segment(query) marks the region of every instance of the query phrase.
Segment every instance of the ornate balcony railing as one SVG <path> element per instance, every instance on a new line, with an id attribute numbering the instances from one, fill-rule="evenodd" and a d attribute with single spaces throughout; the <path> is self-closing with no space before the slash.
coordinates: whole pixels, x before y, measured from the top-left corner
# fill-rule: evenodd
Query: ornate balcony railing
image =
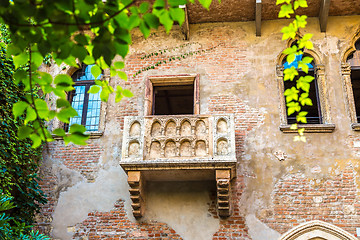
<path id="1" fill-rule="evenodd" d="M 121 164 L 145 164 L 158 163 L 211 162 L 229 162 L 236 161 L 235 150 L 234 120 L 232 115 L 174 115 L 170 116 L 151 116 L 143 117 L 131 116 L 125 117 L 124 129 Z"/>
<path id="2" fill-rule="evenodd" d="M 138 218 L 143 216 L 144 212 L 144 203 L 143 191 L 144 181 L 168 181 L 215 180 L 217 188 L 217 203 L 218 213 L 220 217 L 226 217 L 231 214 L 230 193 L 230 182 L 236 175 L 235 135 L 234 126 L 234 119 L 233 115 L 181 115 L 171 116 L 167 115 L 165 116 L 151 116 L 143 117 L 133 116 L 125 117 L 122 148 L 122 156 L 120 162 L 120 166 L 128 173 L 128 182 L 131 188 L 130 191 L 134 216 Z"/>

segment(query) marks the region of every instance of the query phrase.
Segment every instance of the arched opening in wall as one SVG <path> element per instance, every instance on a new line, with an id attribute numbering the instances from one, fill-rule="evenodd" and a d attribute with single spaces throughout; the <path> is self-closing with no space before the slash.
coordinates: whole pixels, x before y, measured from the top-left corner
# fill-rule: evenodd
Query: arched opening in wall
<path id="1" fill-rule="evenodd" d="M 355 43 L 355 51 L 352 53 L 347 57 L 347 62 L 350 66 L 351 72 L 350 74 L 351 82 L 352 89 L 355 107 L 356 117 L 357 124 L 358 123 L 360 122 L 360 39 L 358 39 Z"/>
<path id="2" fill-rule="evenodd" d="M 78 116 L 70 118 L 70 123 L 66 126 L 66 130 L 68 130 L 68 126 L 70 126 L 73 124 L 79 124 L 84 125 L 87 131 L 99 131 L 100 116 L 101 104 L 100 96 L 100 92 L 93 94 L 89 94 L 88 92 L 91 86 L 95 84 L 95 78 L 91 72 L 91 68 L 95 65 L 90 65 L 82 64 L 82 67 L 76 71 L 72 74 L 72 78 L 74 82 L 74 90 L 68 94 L 68 99 L 72 106 L 77 112 Z M 101 75 L 96 79 L 99 79 L 103 76 Z"/>
<path id="3" fill-rule="evenodd" d="M 298 70 L 299 75 L 297 76 L 291 81 L 290 80 L 284 81 L 284 91 L 291 88 L 296 87 L 297 80 L 308 75 L 314 77 L 314 80 L 310 82 L 309 97 L 311 99 L 312 105 L 307 105 L 301 106 L 301 111 L 304 111 L 308 113 L 306 116 L 307 124 L 320 124 L 323 122 L 322 119 L 318 87 L 317 78 L 315 70 L 315 65 L 314 61 L 306 65 L 309 67 L 308 74 L 301 70 Z M 302 55 L 297 55 L 295 61 L 289 64 L 284 57 L 283 64 L 284 69 L 293 67 L 297 68 L 297 61 L 300 61 L 304 57 L 313 57 L 308 54 Z M 286 114 L 287 118 L 287 124 L 292 124 L 296 123 L 296 112 L 290 115 Z M 304 93 L 304 91 L 300 89 L 300 94 Z"/>
<path id="4" fill-rule="evenodd" d="M 329 99 L 327 91 L 325 75 L 325 68 L 322 62 L 321 56 L 316 51 L 303 48 L 303 55 L 296 56 L 297 60 L 309 56 L 313 58 L 313 62 L 308 64 L 309 70 L 308 74 L 312 75 L 315 79 L 310 84 L 310 89 L 309 97 L 312 101 L 312 106 L 302 106 L 302 111 L 307 111 L 307 124 L 300 124 L 300 127 L 304 129 L 305 132 L 320 133 L 329 133 L 334 131 L 335 125 L 331 123 Z M 290 63 L 286 63 L 286 56 L 282 51 L 278 57 L 277 61 L 276 72 L 277 80 L 278 82 L 280 106 L 280 127 L 279 129 L 285 133 L 294 133 L 298 131 L 291 128 L 291 124 L 295 123 L 296 119 L 294 115 L 288 116 L 287 113 L 287 109 L 286 100 L 284 92 L 289 88 L 294 87 L 296 83 L 296 78 L 292 81 L 284 81 L 284 69 L 293 66 L 297 68 L 297 61 Z M 291 47 L 298 38 L 297 39 L 288 41 L 287 47 Z M 300 70 L 298 79 L 306 74 Z"/>
<path id="5" fill-rule="evenodd" d="M 282 235 L 279 240 L 358 240 L 355 236 L 336 226 L 332 224 L 323 221 L 316 220 L 312 221 L 306 222 L 295 227 Z"/>

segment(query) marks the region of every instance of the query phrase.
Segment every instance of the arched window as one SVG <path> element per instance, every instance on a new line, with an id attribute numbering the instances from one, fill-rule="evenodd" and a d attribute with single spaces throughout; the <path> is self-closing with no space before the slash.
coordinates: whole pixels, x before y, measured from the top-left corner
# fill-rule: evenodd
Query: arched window
<path id="1" fill-rule="evenodd" d="M 359 123 L 360 121 L 360 40 L 356 40 L 358 41 L 355 44 L 355 51 L 347 57 L 347 62 L 350 66 L 350 70 L 351 70 L 350 74 L 352 90 L 353 94 L 355 109 L 356 118 L 356 122 Z"/>
<path id="2" fill-rule="evenodd" d="M 304 55 L 298 55 L 296 60 L 302 59 L 302 57 L 308 56 L 313 58 L 313 63 L 308 64 L 309 68 L 308 74 L 300 70 L 298 78 L 305 75 L 312 75 L 315 79 L 310 84 L 309 98 L 312 100 L 312 106 L 302 106 L 302 111 L 308 112 L 307 116 L 307 124 L 300 124 L 299 127 L 304 128 L 305 132 L 322 133 L 334 131 L 335 125 L 331 123 L 329 112 L 330 112 L 330 107 L 328 103 L 328 97 L 325 78 L 325 69 L 320 57 L 314 50 L 303 49 Z M 296 123 L 296 118 L 295 114 L 288 116 L 287 111 L 286 100 L 284 94 L 285 90 L 296 85 L 296 78 L 292 81 L 284 81 L 284 68 L 297 67 L 297 60 L 290 64 L 286 62 L 286 55 L 282 53 L 278 56 L 276 72 L 279 90 L 280 104 L 280 130 L 286 133 L 296 133 L 297 130 L 291 128 L 291 124 Z M 294 41 L 289 41 L 286 47 L 291 47 Z"/>
<path id="3" fill-rule="evenodd" d="M 311 100 L 313 105 L 311 106 L 308 105 L 302 106 L 301 110 L 308 112 L 306 117 L 307 121 L 307 124 L 321 124 L 322 122 L 321 108 L 320 106 L 319 93 L 317 81 L 317 77 L 315 73 L 315 63 L 313 62 L 308 65 L 309 69 L 307 75 L 304 71 L 298 70 L 299 75 L 294 78 L 293 81 L 288 80 L 284 82 L 284 90 L 289 89 L 296 86 L 296 80 L 303 76 L 309 75 L 314 77 L 314 80 L 310 84 L 309 97 Z M 303 55 L 298 55 L 294 61 L 290 64 L 286 61 L 286 57 L 283 61 L 283 69 L 291 68 L 293 66 L 297 68 L 297 61 L 302 59 Z M 291 124 L 296 123 L 296 113 L 294 113 L 290 116 L 286 114 L 287 118 L 287 124 Z M 310 57 L 310 55 L 304 55 Z M 299 91 L 302 93 L 302 90 Z"/>
<path id="4" fill-rule="evenodd" d="M 74 82 L 74 86 L 75 90 L 69 94 L 69 101 L 74 109 L 78 112 L 78 116 L 71 118 L 69 125 L 74 124 L 80 124 L 85 126 L 87 131 L 99 131 L 100 112 L 101 106 L 100 93 L 94 94 L 89 94 L 88 92 L 91 86 L 95 84 L 95 79 L 91 72 L 92 65 L 87 65 L 83 64 L 81 69 L 77 70 L 72 76 Z M 101 79 L 101 75 L 97 78 L 97 79 Z"/>

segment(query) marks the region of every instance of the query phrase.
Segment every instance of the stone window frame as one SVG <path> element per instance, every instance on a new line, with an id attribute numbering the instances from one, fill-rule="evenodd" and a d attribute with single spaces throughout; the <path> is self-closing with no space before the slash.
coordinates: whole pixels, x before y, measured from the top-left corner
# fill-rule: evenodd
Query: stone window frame
<path id="1" fill-rule="evenodd" d="M 328 96 L 325 78 L 325 68 L 323 62 L 320 57 L 315 51 L 311 50 L 305 49 L 303 53 L 312 57 L 313 57 L 314 66 L 314 70 L 316 75 L 317 80 L 317 84 L 319 96 L 318 95 L 321 112 L 322 124 L 299 124 L 299 128 L 304 128 L 304 132 L 313 133 L 329 133 L 334 131 L 336 125 L 331 124 L 330 111 L 329 98 Z M 280 101 L 280 130 L 285 133 L 295 133 L 298 131 L 291 129 L 291 124 L 287 124 L 287 116 L 286 103 L 284 93 L 284 85 L 283 76 L 284 78 L 283 70 L 284 72 L 283 62 L 286 56 L 282 51 L 277 60 L 276 71 L 276 75 L 278 86 Z M 293 42 L 298 39 L 288 41 L 287 48 L 291 46 Z"/>
<path id="2" fill-rule="evenodd" d="M 153 104 L 154 86 L 183 85 L 194 83 L 194 111 L 193 115 L 197 115 L 200 114 L 200 93 L 199 89 L 200 85 L 200 74 L 179 74 L 177 75 L 168 75 L 148 76 L 145 81 L 145 97 L 144 116 L 148 116 L 152 115 Z"/>
<path id="3" fill-rule="evenodd" d="M 345 92 L 346 104 L 347 111 L 351 121 L 351 126 L 352 130 L 359 131 L 360 131 L 360 123 L 357 122 L 356 110 L 353 92 L 351 80 L 351 66 L 347 61 L 348 57 L 356 51 L 355 44 L 359 39 L 360 41 L 360 30 L 358 30 L 351 40 L 349 46 L 347 47 L 342 55 L 341 64 L 341 75 L 343 80 L 343 84 Z"/>
<path id="4" fill-rule="evenodd" d="M 98 131 L 87 131 L 84 133 L 88 134 L 90 139 L 93 139 L 100 138 L 103 134 L 105 130 L 105 126 L 106 108 L 107 104 L 105 102 L 101 102 L 100 113 L 99 124 Z M 63 64 L 58 67 L 63 70 L 61 70 L 58 74 L 66 74 L 72 77 L 72 76 L 77 70 L 81 69 L 81 67 L 77 68 L 77 67 L 68 66 L 64 64 Z M 60 128 L 64 128 L 65 124 L 61 122 L 56 118 L 54 118 L 54 121 L 52 125 L 52 129 Z M 110 80 L 110 75 L 105 72 L 104 73 L 101 79 L 103 80 L 105 79 Z M 56 135 L 52 135 L 55 140 L 60 140 L 63 138 Z M 58 97 L 54 96 L 55 100 L 56 99 Z M 81 66 L 80 62 L 79 64 L 78 62 L 79 66 Z"/>

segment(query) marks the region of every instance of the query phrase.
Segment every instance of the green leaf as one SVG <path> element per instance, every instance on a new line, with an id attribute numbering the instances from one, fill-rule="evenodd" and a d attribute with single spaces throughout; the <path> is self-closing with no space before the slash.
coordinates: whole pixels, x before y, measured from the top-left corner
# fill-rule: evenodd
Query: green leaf
<path id="1" fill-rule="evenodd" d="M 15 119 L 17 118 L 24 113 L 25 109 L 29 106 L 29 104 L 23 101 L 20 101 L 16 103 L 13 106 L 13 112 Z"/>
<path id="2" fill-rule="evenodd" d="M 64 137 L 66 134 L 64 130 L 65 129 L 59 128 L 58 128 L 54 130 L 53 133 L 54 134 L 61 137 Z"/>
<path id="3" fill-rule="evenodd" d="M 119 77 L 126 81 L 128 80 L 128 78 L 125 72 L 121 71 L 118 71 L 117 73 Z"/>
<path id="4" fill-rule="evenodd" d="M 123 91 L 121 86 L 118 85 L 116 90 L 115 101 L 116 103 L 120 101 L 123 97 L 122 92 Z"/>
<path id="5" fill-rule="evenodd" d="M 145 13 L 149 10 L 149 6 L 150 6 L 148 2 L 145 2 L 141 3 L 141 4 L 139 8 L 140 13 L 144 14 Z"/>
<path id="6" fill-rule="evenodd" d="M 56 84 L 56 88 L 59 90 L 61 90 L 70 91 L 74 89 L 72 86 L 74 83 L 72 79 L 69 75 L 65 74 L 58 74 L 54 79 L 54 83 Z"/>
<path id="7" fill-rule="evenodd" d="M 100 87 L 96 85 L 92 85 L 88 92 L 88 93 L 95 94 L 99 92 L 101 88 Z"/>
<path id="8" fill-rule="evenodd" d="M 74 38 L 77 43 L 83 45 L 88 45 L 88 39 L 89 41 L 88 37 L 90 36 L 86 35 L 85 35 L 81 33 L 76 35 L 75 36 Z"/>
<path id="9" fill-rule="evenodd" d="M 46 102 L 42 99 L 39 98 L 35 100 L 35 106 L 38 114 L 40 118 L 46 119 L 48 116 L 49 110 Z"/>
<path id="10" fill-rule="evenodd" d="M 133 93 L 129 90 L 128 89 L 124 89 L 122 92 L 122 96 L 123 94 L 124 96 L 129 98 L 132 97 L 133 97 Z"/>
<path id="11" fill-rule="evenodd" d="M 165 28 L 167 33 L 169 33 L 169 32 L 173 25 L 173 20 L 171 19 L 168 11 L 164 11 L 163 14 L 161 14 L 159 18 L 160 22 Z"/>
<path id="12" fill-rule="evenodd" d="M 165 1 L 163 0 L 156 0 L 154 4 L 153 3 L 153 8 L 159 10 L 164 8 L 165 6 Z"/>
<path id="13" fill-rule="evenodd" d="M 102 71 L 101 70 L 99 66 L 95 65 L 94 64 L 91 68 L 91 72 L 93 75 L 96 80 L 100 75 Z"/>
<path id="14" fill-rule="evenodd" d="M 29 137 L 29 135 L 34 131 L 31 127 L 27 126 L 23 126 L 25 125 L 21 126 L 20 126 L 17 132 L 17 135 L 20 140 L 22 140 L 28 137 Z"/>
<path id="15" fill-rule="evenodd" d="M 282 40 L 288 40 L 286 39 L 290 38 L 294 39 L 296 35 L 297 30 L 298 30 L 296 26 L 292 23 L 290 23 L 287 27 L 283 27 L 281 31 L 283 34 Z"/>
<path id="16" fill-rule="evenodd" d="M 16 56 L 13 56 L 13 61 L 16 69 L 20 67 L 21 66 L 25 65 L 28 61 L 29 60 L 28 58 L 28 54 L 26 52 L 22 52 L 22 53 Z"/>
<path id="17" fill-rule="evenodd" d="M 115 47 L 118 54 L 124 58 L 125 58 L 129 50 L 129 46 L 126 44 L 121 44 L 115 43 Z"/>
<path id="18" fill-rule="evenodd" d="M 150 29 L 144 21 L 141 21 L 139 27 L 139 28 L 143 34 L 145 38 L 145 39 L 148 38 L 149 34 L 150 36 Z"/>
<path id="19" fill-rule="evenodd" d="M 211 4 L 212 0 L 199 0 L 200 4 L 205 8 L 206 8 L 208 11 Z"/>
<path id="20" fill-rule="evenodd" d="M 42 63 L 44 58 L 43 57 L 39 52 L 32 52 L 31 57 L 31 63 L 33 63 L 36 67 L 37 69 Z"/>
<path id="21" fill-rule="evenodd" d="M 294 13 L 293 7 L 292 9 L 292 4 L 285 4 L 283 5 L 282 5 L 278 15 L 279 18 L 283 18 L 284 17 L 288 18 L 292 17 L 289 15 Z"/>
<path id="22" fill-rule="evenodd" d="M 292 68 L 285 69 L 284 72 L 284 81 L 288 80 L 292 80 L 291 81 L 295 78 L 294 77 L 298 75 L 298 71 L 294 68 L 296 67 L 290 67 Z"/>
<path id="23" fill-rule="evenodd" d="M 172 7 L 178 7 L 180 5 L 186 5 L 187 3 L 187 1 L 185 0 L 169 0 L 167 1 L 169 6 Z"/>
<path id="24" fill-rule="evenodd" d="M 114 66 L 115 68 L 120 69 L 124 68 L 125 65 L 124 62 L 120 61 L 116 62 L 115 61 Z"/>
<path id="25" fill-rule="evenodd" d="M 33 143 L 32 148 L 36 148 L 40 146 L 41 144 L 41 137 L 38 135 L 34 133 L 29 136 L 29 137 L 32 141 Z"/>
<path id="26" fill-rule="evenodd" d="M 307 1 L 305 0 L 298 0 L 299 4 L 300 7 L 304 8 L 308 7 Z"/>
<path id="27" fill-rule="evenodd" d="M 57 118 L 61 121 L 65 123 L 69 123 L 69 119 L 72 117 L 78 116 L 78 114 L 75 109 L 71 108 L 73 107 L 70 107 L 62 109 L 57 114 Z"/>
<path id="28" fill-rule="evenodd" d="M 160 23 L 159 24 L 159 20 L 154 14 L 150 13 L 148 13 L 144 15 L 143 18 L 146 24 L 150 27 L 154 29 L 157 29 Z"/>
<path id="29" fill-rule="evenodd" d="M 15 84 L 20 84 L 18 83 L 25 81 L 23 80 L 28 80 L 29 77 L 27 72 L 25 70 L 19 69 L 15 72 L 14 76 Z"/>
<path id="30" fill-rule="evenodd" d="M 313 49 L 313 43 L 311 41 L 307 41 L 305 44 L 305 48 L 309 49 Z"/>
<path id="31" fill-rule="evenodd" d="M 170 8 L 169 13 L 170 11 L 170 15 L 172 19 L 172 20 L 177 21 L 179 24 L 181 26 L 185 20 L 185 14 L 183 9 L 179 8 Z"/>
<path id="32" fill-rule="evenodd" d="M 36 117 L 36 113 L 34 109 L 30 106 L 28 106 L 26 110 L 26 117 L 24 122 L 25 124 L 25 126 L 28 122 L 33 121 L 35 120 L 37 116 Z"/>
<path id="33" fill-rule="evenodd" d="M 286 102 L 288 103 L 292 101 L 293 100 L 297 101 L 298 99 L 298 95 L 299 91 L 294 87 L 293 87 L 289 89 L 286 89 L 284 92 L 285 97 L 286 95 Z"/>
<path id="34" fill-rule="evenodd" d="M 302 62 L 306 64 L 308 64 L 312 63 L 313 59 L 314 58 L 306 56 L 302 58 Z"/>

